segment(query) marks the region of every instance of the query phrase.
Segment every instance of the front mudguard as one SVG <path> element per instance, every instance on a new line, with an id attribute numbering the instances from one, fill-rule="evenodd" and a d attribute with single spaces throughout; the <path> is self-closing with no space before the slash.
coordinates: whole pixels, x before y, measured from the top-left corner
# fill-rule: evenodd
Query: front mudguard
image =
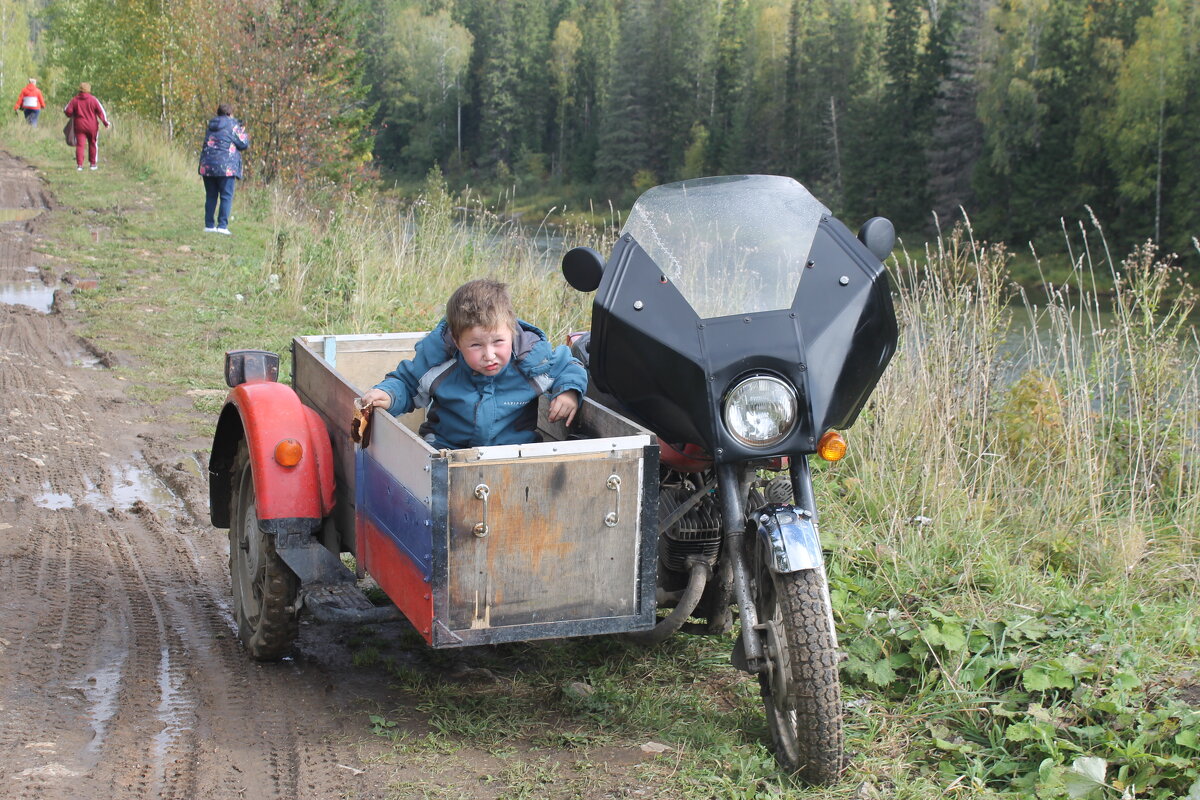
<path id="1" fill-rule="evenodd" d="M 766 566 L 774 574 L 786 574 L 815 569 L 823 574 L 823 554 L 816 525 L 810 512 L 791 505 L 771 504 L 756 511 L 752 517 L 756 526 L 756 535 L 767 555 Z M 731 659 L 735 667 L 751 674 L 758 673 L 767 668 L 764 658 L 769 648 L 766 642 L 757 638 L 757 632 L 766 626 L 759 625 L 756 609 L 753 623 L 748 630 L 743 622 L 743 635 L 737 639 Z M 743 618 L 746 618 L 746 606 L 741 606 Z M 833 630 L 833 619 L 830 615 L 830 629 Z"/>
<path id="2" fill-rule="evenodd" d="M 306 520 L 314 531 L 334 507 L 334 474 L 332 449 L 328 433 L 320 416 L 312 409 L 304 405 L 290 386 L 269 381 L 240 384 L 231 389 L 217 425 L 209 463 L 210 515 L 215 528 L 230 527 L 230 503 L 234 462 L 240 443 L 246 441 L 252 468 L 258 515 L 262 530 L 273 532 L 281 528 L 307 527 L 296 523 Z M 300 462 L 291 468 L 275 462 L 275 446 L 284 439 L 295 439 L 304 451 Z"/>
<path id="3" fill-rule="evenodd" d="M 784 574 L 810 569 L 820 569 L 823 565 L 823 555 L 818 532 L 811 513 L 791 505 L 772 504 L 764 507 L 754 514 L 758 538 L 764 545 L 768 554 L 767 565 L 773 573 Z"/>

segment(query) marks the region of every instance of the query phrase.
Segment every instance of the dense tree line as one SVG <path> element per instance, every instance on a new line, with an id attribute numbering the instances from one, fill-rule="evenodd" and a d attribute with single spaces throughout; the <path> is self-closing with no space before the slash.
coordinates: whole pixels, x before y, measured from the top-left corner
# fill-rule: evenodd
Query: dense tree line
<path id="1" fill-rule="evenodd" d="M 222 6 L 199 0 L 32 0 L 26 3 L 43 25 L 39 44 L 56 99 L 65 103 L 80 81 L 89 81 L 102 101 L 113 110 L 132 112 L 160 120 L 172 135 L 200 141 L 206 121 L 221 101 L 231 102 L 236 115 L 248 124 L 253 144 L 246 160 L 253 175 L 265 179 L 301 180 L 362 174 L 370 161 L 371 142 L 364 133 L 374 110 L 366 101 L 363 61 L 357 44 L 363 28 L 360 7 L 337 0 L 246 0 Z"/>
<path id="2" fill-rule="evenodd" d="M 1200 210 L 1200 0 L 351 0 L 249 0 L 220 10 L 196 0 L 0 0 L 0 18 L 18 16 L 43 32 L 46 67 L 66 85 L 87 78 L 113 102 L 156 117 L 188 136 L 220 98 L 229 100 L 269 147 L 255 149 L 258 173 L 267 178 L 383 174 L 421 176 L 434 165 L 465 182 L 512 181 L 624 200 L 652 183 L 704 174 L 768 172 L 794 175 L 837 211 L 853 219 L 884 213 L 906 231 L 926 231 L 967 211 L 982 236 L 1019 242 L 1059 236 L 1059 219 L 1084 219 L 1090 209 L 1122 243 L 1152 238 L 1168 249 L 1195 254 Z M 4 63 L 0 64 L 4 90 L 14 94 Z M 10 63 L 5 37 L 0 29 L 0 54 Z"/>
<path id="3" fill-rule="evenodd" d="M 448 174 L 508 175 L 527 181 L 558 180 L 628 197 L 635 187 L 693 175 L 757 171 L 793 174 L 838 211 L 855 218 L 886 213 L 904 230 L 921 231 L 956 218 L 963 207 L 984 236 L 1015 241 L 1061 236 L 1059 220 L 1087 218 L 1089 209 L 1125 242 L 1152 238 L 1180 252 L 1195 252 L 1191 239 L 1200 232 L 1200 62 L 1200 1 L 1186 0 L 372 0 L 373 34 L 365 41 L 374 98 L 379 105 L 376 153 L 385 169 L 419 175 L 436 161 Z"/>

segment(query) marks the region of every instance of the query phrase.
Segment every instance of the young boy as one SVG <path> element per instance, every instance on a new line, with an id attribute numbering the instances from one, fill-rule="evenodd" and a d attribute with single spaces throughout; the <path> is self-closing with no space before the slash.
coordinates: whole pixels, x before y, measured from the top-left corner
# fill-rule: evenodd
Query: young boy
<path id="1" fill-rule="evenodd" d="M 446 317 L 416 346 L 414 359 L 403 361 L 378 384 L 361 396 L 362 405 L 383 408 L 395 416 L 408 413 L 418 406 L 427 406 L 426 419 L 419 432 L 432 447 L 452 449 L 533 442 L 536 438 L 537 400 L 542 393 L 550 394 L 549 420 L 572 422 L 587 386 L 586 371 L 565 346 L 552 346 L 541 330 L 516 318 L 505 284 L 483 278 L 459 286 L 447 302 Z"/>

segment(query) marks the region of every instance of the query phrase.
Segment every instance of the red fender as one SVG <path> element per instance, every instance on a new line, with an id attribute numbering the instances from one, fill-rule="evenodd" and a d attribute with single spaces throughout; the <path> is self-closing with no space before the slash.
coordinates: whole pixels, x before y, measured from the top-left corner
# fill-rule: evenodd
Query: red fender
<path id="1" fill-rule="evenodd" d="M 324 422 L 314 410 L 304 405 L 291 387 L 270 380 L 239 384 L 230 391 L 218 425 L 210 461 L 210 494 L 213 525 L 227 528 L 230 469 L 239 442 L 243 437 L 247 443 L 253 472 L 259 520 L 304 518 L 319 520 L 329 515 L 333 508 L 335 487 L 332 448 Z M 288 468 L 276 462 L 274 454 L 277 443 L 292 438 L 301 445 L 302 455 L 298 464 Z"/>

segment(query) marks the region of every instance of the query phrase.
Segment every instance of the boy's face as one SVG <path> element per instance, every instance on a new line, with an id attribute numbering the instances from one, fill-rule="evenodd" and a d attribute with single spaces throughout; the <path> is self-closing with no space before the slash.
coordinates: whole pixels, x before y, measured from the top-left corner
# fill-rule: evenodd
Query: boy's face
<path id="1" fill-rule="evenodd" d="M 481 375 L 490 376 L 496 375 L 508 364 L 512 357 L 513 331 L 506 327 L 488 329 L 481 326 L 472 326 L 464 331 L 456 340 L 456 345 L 470 368 Z"/>

